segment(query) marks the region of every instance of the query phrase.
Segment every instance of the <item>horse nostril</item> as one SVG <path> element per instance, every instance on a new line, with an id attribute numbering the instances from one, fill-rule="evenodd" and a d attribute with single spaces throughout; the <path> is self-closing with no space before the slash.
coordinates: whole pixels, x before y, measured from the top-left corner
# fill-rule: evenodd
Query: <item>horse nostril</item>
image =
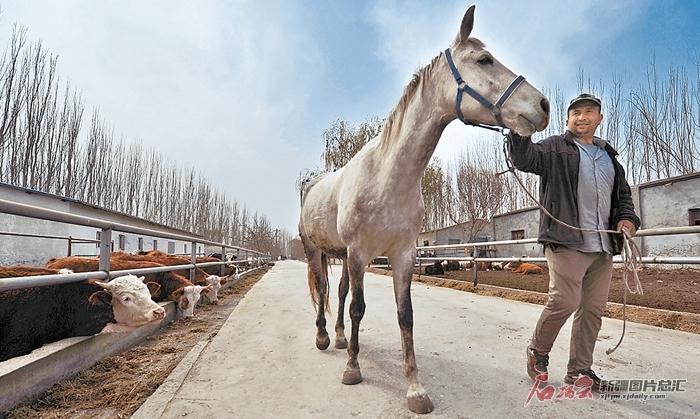
<path id="1" fill-rule="evenodd" d="M 544 112 L 548 115 L 549 115 L 550 110 L 550 106 L 549 101 L 545 98 L 543 98 L 540 103 L 541 106 Z"/>

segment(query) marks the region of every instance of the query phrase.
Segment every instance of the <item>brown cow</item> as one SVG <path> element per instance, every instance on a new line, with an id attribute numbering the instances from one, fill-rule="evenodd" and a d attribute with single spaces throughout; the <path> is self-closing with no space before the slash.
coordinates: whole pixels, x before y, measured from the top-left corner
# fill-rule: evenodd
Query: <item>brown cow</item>
<path id="1" fill-rule="evenodd" d="M 170 300 L 176 302 L 181 310 L 184 317 L 192 317 L 195 304 L 199 301 L 202 291 L 212 299 L 216 299 L 213 287 L 206 285 L 206 278 L 204 278 L 203 285 L 195 285 L 184 277 L 174 272 L 159 272 L 145 275 L 147 281 L 151 281 L 160 285 L 160 292 L 154 298 L 158 301 Z M 53 269 L 68 268 L 76 272 L 86 272 L 99 270 L 97 258 L 67 257 L 50 261 L 46 266 Z M 145 260 L 132 260 L 122 257 L 118 257 L 110 259 L 110 270 L 122 270 L 161 267 L 167 265 Z M 138 258 L 143 256 L 127 255 Z"/>
<path id="2" fill-rule="evenodd" d="M 46 265 L 47 268 L 57 270 L 64 268 L 70 269 L 75 272 L 90 272 L 99 270 L 99 260 L 96 258 L 92 258 L 73 256 L 63 258 L 51 259 Z M 134 262 L 126 260 L 114 259 L 110 259 L 110 269 L 115 271 L 122 270 L 161 267 L 165 265 L 146 261 L 140 261 Z M 147 282 L 158 282 L 159 273 L 155 274 L 146 274 L 145 277 Z"/>
<path id="3" fill-rule="evenodd" d="M 477 267 L 479 271 L 487 271 L 491 270 L 491 262 L 477 262 Z"/>
<path id="4" fill-rule="evenodd" d="M 195 285 L 183 276 L 173 272 L 169 272 L 165 277 L 161 285 L 161 298 L 167 298 L 178 303 L 183 318 L 192 317 L 194 314 L 194 308 L 199 301 L 203 293 L 208 296 L 210 302 L 219 298 L 213 293 L 216 291 L 213 286 L 209 285 L 205 286 Z"/>
<path id="5" fill-rule="evenodd" d="M 184 257 L 169 255 L 159 251 L 152 251 L 144 255 L 133 255 L 128 253 L 118 252 L 112 253 L 111 260 L 143 261 L 156 263 L 167 266 L 185 265 L 191 263 L 190 259 Z M 211 274 L 200 268 L 195 268 L 195 278 L 194 283 L 198 285 L 206 286 L 206 278 Z M 185 270 L 174 271 L 175 273 L 189 278 L 189 269 Z"/>
<path id="6" fill-rule="evenodd" d="M 211 289 L 211 292 L 207 293 L 203 293 L 201 301 L 205 304 L 209 303 L 214 304 L 218 304 L 218 293 L 222 286 L 226 284 L 231 277 L 227 276 L 222 277 L 217 275 L 211 275 L 206 278 L 207 284 Z"/>
<path id="7" fill-rule="evenodd" d="M 515 271 L 517 268 L 521 263 L 522 262 L 513 261 L 512 262 L 508 262 L 508 263 L 504 265 L 503 270 L 506 271 Z"/>
<path id="8" fill-rule="evenodd" d="M 515 270 L 514 272 L 523 274 L 524 275 L 532 273 L 533 274 L 543 274 L 543 268 L 534 264 L 530 263 L 521 263 Z"/>
<path id="9" fill-rule="evenodd" d="M 221 262 L 222 260 L 218 258 L 210 256 L 200 256 L 196 258 L 197 263 L 217 262 Z M 210 275 L 219 275 L 221 271 L 221 266 L 211 266 L 207 267 L 200 268 L 205 271 Z M 229 276 L 237 272 L 235 272 L 234 268 L 228 265 L 224 265 L 224 276 Z"/>
<path id="10" fill-rule="evenodd" d="M 150 291 L 155 291 L 154 284 L 145 285 L 142 278 L 130 276 L 116 278 L 108 283 L 97 281 L 84 281 L 65 284 L 0 291 L 0 361 L 27 354 L 45 344 L 69 337 L 94 335 L 101 332 L 116 331 L 115 327 L 122 328 L 127 327 L 132 328 L 154 321 L 160 321 L 165 315 L 165 310 L 150 299 Z M 18 267 L 0 267 L 0 278 L 53 274 L 57 273 L 55 269 Z M 103 295 L 110 301 L 105 305 L 99 304 Z"/>

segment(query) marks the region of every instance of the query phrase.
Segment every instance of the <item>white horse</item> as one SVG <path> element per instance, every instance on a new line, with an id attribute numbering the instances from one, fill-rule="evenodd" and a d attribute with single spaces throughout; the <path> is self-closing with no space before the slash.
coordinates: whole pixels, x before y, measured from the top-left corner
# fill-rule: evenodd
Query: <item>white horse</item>
<path id="1" fill-rule="evenodd" d="M 314 179 L 302 186 L 299 231 L 308 260 L 310 291 L 317 310 L 316 346 L 323 351 L 330 345 L 324 312 L 328 305 L 327 257 L 343 259 L 344 269 L 339 290 L 340 303 L 336 328 L 336 347 L 347 347 L 342 316 L 349 282 L 352 293 L 350 312 L 352 327 L 348 361 L 342 377 L 343 384 L 357 384 L 363 380 L 357 358 L 359 350 L 358 335 L 361 320 L 365 311 L 363 292 L 364 267 L 377 255 L 388 255 L 393 269 L 393 282 L 404 357 L 404 373 L 408 382 L 407 400 L 409 409 L 417 413 L 427 413 L 433 410 L 432 402 L 418 379 L 412 336 L 413 319 L 410 286 L 415 259 L 414 245 L 424 217 L 424 206 L 421 190 L 421 179 L 446 125 L 457 118 L 468 124 L 484 124 L 506 127 L 526 136 L 546 128 L 549 116 L 549 103 L 540 92 L 501 64 L 486 50 L 482 42 L 469 36 L 473 27 L 474 9 L 472 5 L 465 14 L 458 34 L 451 48 L 434 58 L 430 64 L 418 71 L 405 89 L 403 96 L 388 118 L 380 135 L 369 142 L 341 169 Z M 488 98 L 500 98 L 494 105 Z"/>

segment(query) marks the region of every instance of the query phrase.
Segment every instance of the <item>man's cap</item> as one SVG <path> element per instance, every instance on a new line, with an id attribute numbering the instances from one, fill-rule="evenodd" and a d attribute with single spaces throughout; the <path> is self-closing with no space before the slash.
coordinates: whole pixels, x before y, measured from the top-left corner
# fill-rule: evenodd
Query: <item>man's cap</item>
<path id="1" fill-rule="evenodd" d="M 602 109 L 601 100 L 593 95 L 588 93 L 582 93 L 571 100 L 569 105 L 567 109 L 567 113 L 574 107 L 581 104 L 585 102 L 596 105 Z"/>

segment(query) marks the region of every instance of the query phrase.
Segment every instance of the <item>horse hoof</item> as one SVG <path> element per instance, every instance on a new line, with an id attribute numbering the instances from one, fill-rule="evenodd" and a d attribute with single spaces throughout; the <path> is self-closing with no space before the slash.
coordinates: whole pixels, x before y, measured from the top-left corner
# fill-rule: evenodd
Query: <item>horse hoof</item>
<path id="1" fill-rule="evenodd" d="M 337 349 L 345 349 L 348 347 L 348 343 L 346 338 L 344 337 L 342 338 L 336 338 L 334 347 Z"/>
<path id="2" fill-rule="evenodd" d="M 363 380 L 360 369 L 350 369 L 346 368 L 343 372 L 342 383 L 346 385 L 354 385 L 359 383 Z"/>
<path id="3" fill-rule="evenodd" d="M 317 336 L 316 339 L 316 345 L 319 350 L 324 350 L 328 348 L 330 344 L 330 339 L 328 335 L 326 334 L 325 336 L 321 336 L 321 337 Z"/>
<path id="4" fill-rule="evenodd" d="M 415 413 L 420 414 L 426 414 L 432 412 L 434 408 L 432 402 L 427 394 L 417 394 L 413 396 L 407 397 L 408 405 L 409 410 Z"/>

